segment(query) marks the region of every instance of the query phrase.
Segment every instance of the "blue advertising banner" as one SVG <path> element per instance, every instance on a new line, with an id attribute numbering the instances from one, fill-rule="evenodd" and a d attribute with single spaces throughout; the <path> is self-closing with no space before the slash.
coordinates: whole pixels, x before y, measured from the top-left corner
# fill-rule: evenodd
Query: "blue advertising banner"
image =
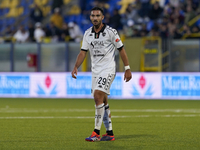
<path id="1" fill-rule="evenodd" d="M 66 73 L 34 73 L 30 74 L 30 96 L 33 97 L 66 97 Z"/>
<path id="2" fill-rule="evenodd" d="M 0 94 L 11 95 L 28 95 L 29 93 L 29 76 L 15 75 L 1 75 L 0 78 Z"/>
<path id="3" fill-rule="evenodd" d="M 79 96 L 83 95 L 90 96 L 91 94 L 91 76 L 90 74 L 80 75 L 76 78 L 78 79 L 73 79 L 71 76 L 71 74 L 68 74 L 66 78 L 66 85 L 67 95 L 74 95 Z"/>
<path id="4" fill-rule="evenodd" d="M 187 100 L 195 99 L 200 100 L 200 73 L 137 73 L 133 72 L 132 75 L 132 79 L 128 82 L 124 82 L 124 73 L 117 73 L 115 79 L 111 85 L 109 98 L 114 99 L 178 99 L 189 99 Z M 28 97 L 63 98 L 93 98 L 91 94 L 92 76 L 90 72 L 81 72 L 77 75 L 77 79 L 73 79 L 70 73 L 6 73 L 0 73 L 0 97 Z"/>
<path id="5" fill-rule="evenodd" d="M 159 73 L 133 73 L 132 75 L 132 79 L 128 82 L 123 82 L 123 98 L 136 99 L 151 99 L 155 98 L 156 99 L 161 97 L 161 74 Z"/>
<path id="6" fill-rule="evenodd" d="M 123 78 L 122 80 L 122 76 L 116 75 L 116 76 L 111 86 L 110 91 L 110 97 L 119 97 L 120 96 L 121 98 L 122 94 L 122 91 L 123 87 L 122 82 Z"/>
<path id="7" fill-rule="evenodd" d="M 194 75 L 162 75 L 162 96 L 173 96 L 177 97 L 179 96 L 194 97 L 200 96 L 200 76 Z"/>
<path id="8" fill-rule="evenodd" d="M 90 72 L 89 74 L 85 73 L 87 74 L 79 74 L 77 77 L 77 79 L 73 79 L 71 76 L 71 74 L 67 74 L 66 81 L 66 91 L 67 95 L 71 97 L 72 96 L 77 97 L 84 96 L 91 97 L 91 92 L 92 78 Z M 122 87 L 123 89 L 122 82 L 122 77 L 120 75 L 116 75 L 115 79 L 112 84 L 110 90 L 110 97 L 115 97 L 122 96 Z"/>

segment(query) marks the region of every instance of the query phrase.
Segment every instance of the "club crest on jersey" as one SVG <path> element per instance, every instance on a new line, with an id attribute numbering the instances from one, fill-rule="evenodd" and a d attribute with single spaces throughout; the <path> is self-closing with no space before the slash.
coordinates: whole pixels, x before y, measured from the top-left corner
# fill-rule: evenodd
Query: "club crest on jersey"
<path id="1" fill-rule="evenodd" d="M 105 36 L 107 34 L 104 32 L 103 31 L 102 36 Z"/>

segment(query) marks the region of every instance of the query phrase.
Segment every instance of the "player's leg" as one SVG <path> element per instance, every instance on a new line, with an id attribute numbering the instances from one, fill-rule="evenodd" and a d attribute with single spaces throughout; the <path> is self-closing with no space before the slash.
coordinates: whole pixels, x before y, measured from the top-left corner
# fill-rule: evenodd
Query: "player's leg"
<path id="1" fill-rule="evenodd" d="M 104 100 L 105 107 L 105 111 L 103 119 L 103 122 L 106 129 L 107 134 L 109 135 L 113 135 L 112 126 L 111 118 L 111 114 L 108 102 L 108 98 L 107 95 L 105 95 Z"/>
<path id="2" fill-rule="evenodd" d="M 104 125 L 106 129 L 106 135 L 105 133 L 101 139 L 101 141 L 111 141 L 115 140 L 112 128 L 111 115 L 109 106 L 108 101 L 108 97 L 106 96 L 110 94 L 110 88 L 113 81 L 115 77 L 115 74 L 108 74 L 106 88 L 106 93 L 107 93 L 104 98 L 105 110 L 103 122 L 104 122 Z"/>
<path id="3" fill-rule="evenodd" d="M 96 105 L 94 106 L 96 107 L 95 114 L 95 127 L 93 132 L 91 136 L 85 139 L 86 141 L 90 141 L 94 142 L 95 141 L 100 141 L 100 131 L 102 123 L 105 110 L 105 108 L 103 107 L 105 107 L 103 102 L 104 100 L 105 93 L 104 92 L 99 90 L 95 90 L 94 93 L 94 100 Z"/>
<path id="4" fill-rule="evenodd" d="M 94 131 L 98 134 L 100 134 L 100 131 L 102 123 L 105 110 L 105 107 L 103 102 L 104 100 L 105 94 L 104 92 L 99 90 L 95 90 L 94 94 L 94 98 L 96 106 L 95 119 L 95 129 Z"/>
<path id="5" fill-rule="evenodd" d="M 104 99 L 103 103 L 104 101 L 104 105 L 107 105 L 108 103 L 108 98 L 107 94 L 105 94 Z"/>
<path id="6" fill-rule="evenodd" d="M 87 138 L 86 137 L 86 141 L 90 141 L 94 142 L 95 141 L 99 141 L 100 139 L 100 131 L 102 123 L 105 110 L 104 101 L 107 105 L 107 95 L 111 94 L 110 93 L 110 86 L 113 80 L 114 80 L 115 74 L 108 74 L 104 73 L 104 74 L 97 75 L 93 75 L 92 78 L 92 94 L 94 97 L 95 102 L 96 106 L 95 115 L 95 128 L 91 136 Z M 106 141 L 110 141 L 114 139 L 114 135 L 111 140 L 110 137 L 111 136 L 105 136 L 104 139 Z M 109 112 L 108 114 L 110 114 Z"/>
<path id="7" fill-rule="evenodd" d="M 108 98 L 107 95 L 105 95 L 104 100 L 105 107 L 105 111 L 103 121 L 104 125 L 106 129 L 106 134 L 104 134 L 101 140 L 102 141 L 111 141 L 115 140 L 112 128 L 111 115 L 109 106 L 108 102 Z"/>

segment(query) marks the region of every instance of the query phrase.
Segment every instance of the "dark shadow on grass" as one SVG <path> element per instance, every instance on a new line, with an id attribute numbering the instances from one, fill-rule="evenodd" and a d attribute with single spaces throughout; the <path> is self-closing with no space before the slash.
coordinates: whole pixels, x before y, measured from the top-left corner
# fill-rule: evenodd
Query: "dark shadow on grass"
<path id="1" fill-rule="evenodd" d="M 152 136 L 152 138 L 157 136 L 153 135 L 143 134 L 133 135 L 135 134 L 131 135 L 121 135 L 115 136 L 116 141 L 117 140 L 119 140 L 126 139 L 124 140 L 129 139 L 133 139 L 137 138 L 146 137 L 147 139 L 147 137 L 151 138 Z"/>
<path id="2" fill-rule="evenodd" d="M 115 135 L 115 141 L 104 141 L 96 142 L 92 143 L 93 146 L 95 145 L 99 148 L 97 149 L 106 150 L 130 150 L 137 149 L 142 149 L 142 146 L 141 148 L 139 144 L 139 148 L 138 147 L 134 147 L 134 142 L 131 141 L 134 141 L 139 138 L 155 138 L 156 136 L 157 135 L 143 134 L 134 134 L 132 135 Z M 94 147 L 87 147 L 87 150 L 93 150 L 94 148 Z M 126 145 L 127 143 L 129 145 Z M 89 145 L 90 145 L 90 144 L 86 144 Z M 124 144 L 125 142 L 126 144 Z"/>

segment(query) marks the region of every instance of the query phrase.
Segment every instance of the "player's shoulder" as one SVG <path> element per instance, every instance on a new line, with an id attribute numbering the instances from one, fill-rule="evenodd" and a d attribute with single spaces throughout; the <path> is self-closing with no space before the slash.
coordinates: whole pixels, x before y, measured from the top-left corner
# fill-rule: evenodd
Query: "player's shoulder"
<path id="1" fill-rule="evenodd" d="M 108 25 L 107 24 L 105 29 L 109 32 L 114 34 L 114 35 L 118 34 L 117 30 L 113 28 Z"/>
<path id="2" fill-rule="evenodd" d="M 92 29 L 92 27 L 88 28 L 85 32 L 85 34 L 91 33 Z"/>

